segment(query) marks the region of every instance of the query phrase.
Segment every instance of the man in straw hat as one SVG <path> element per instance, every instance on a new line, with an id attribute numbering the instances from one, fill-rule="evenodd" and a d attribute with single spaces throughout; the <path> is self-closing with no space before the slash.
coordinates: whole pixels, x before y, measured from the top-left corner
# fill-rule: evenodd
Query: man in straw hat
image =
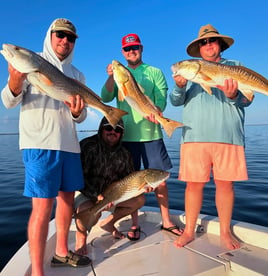
<path id="1" fill-rule="evenodd" d="M 9 64 L 9 77 L 8 82 L 1 95 L 4 104 L 8 109 L 21 104 L 20 121 L 20 147 L 23 151 L 23 159 L 25 167 L 25 177 L 24 196 L 32 198 L 32 210 L 28 226 L 28 235 L 31 260 L 31 275 L 44 275 L 43 268 L 47 235 L 55 197 L 57 201 L 55 213 L 56 228 L 57 232 L 55 254 L 51 261 L 51 266 L 87 266 L 91 264 L 91 260 L 86 256 L 81 256 L 68 250 L 68 235 L 73 213 L 74 192 L 84 187 L 83 175 L 80 157 L 80 147 L 76 132 L 76 123 L 82 122 L 86 117 L 86 110 L 83 101 L 79 95 L 71 96 L 68 102 L 64 103 L 50 98 L 29 83 L 26 79 L 26 75 L 17 71 Z M 78 69 L 72 65 L 75 44 L 77 37 L 76 29 L 72 22 L 64 18 L 58 18 L 52 22 L 47 31 L 44 43 L 43 51 L 40 55 L 54 65 L 66 75 L 79 81 L 85 83 L 84 75 Z"/>
<path id="2" fill-rule="evenodd" d="M 185 201 L 186 223 L 185 230 L 181 237 L 178 237 L 174 243 L 176 247 L 182 247 L 195 239 L 195 227 L 198 216 L 202 206 L 203 192 L 204 185 L 210 180 L 210 173 L 213 172 L 214 181 L 216 186 L 216 203 L 220 224 L 220 236 L 223 245 L 230 249 L 235 249 L 240 247 L 239 241 L 232 235 L 230 227 L 231 222 L 234 199 L 233 181 L 240 181 L 248 179 L 244 150 L 244 108 L 251 103 L 239 92 L 237 82 L 232 79 L 226 79 L 224 85 L 216 88 L 212 88 L 212 95 L 210 95 L 198 84 L 188 81 L 180 76 L 174 77 L 175 83 L 175 87 L 170 95 L 171 103 L 176 106 L 184 105 L 183 114 L 183 122 L 187 127 L 183 128 L 180 153 L 180 159 L 179 180 L 187 182 L 185 194 Z M 187 53 L 193 57 L 201 57 L 202 59 L 228 65 L 240 65 L 240 62 L 227 60 L 221 57 L 221 53 L 232 45 L 234 41 L 231 37 L 220 34 L 211 24 L 201 27 L 197 38 L 190 43 L 187 47 Z"/>

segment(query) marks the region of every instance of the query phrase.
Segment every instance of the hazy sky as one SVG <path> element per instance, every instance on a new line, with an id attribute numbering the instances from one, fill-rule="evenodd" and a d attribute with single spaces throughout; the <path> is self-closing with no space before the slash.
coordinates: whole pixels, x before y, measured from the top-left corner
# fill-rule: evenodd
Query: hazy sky
<path id="1" fill-rule="evenodd" d="M 79 37 L 76 43 L 73 64 L 83 72 L 87 81 L 86 85 L 98 94 L 107 77 L 105 68 L 114 58 L 125 64 L 121 51 L 121 37 L 129 33 L 137 33 L 140 37 L 144 46 L 143 61 L 159 68 L 163 71 L 168 82 L 170 92 L 174 84 L 170 68 L 173 63 L 190 58 L 186 53 L 186 47 L 192 40 L 196 38 L 200 27 L 209 23 L 216 27 L 220 33 L 233 37 L 236 43 L 223 53 L 224 58 L 239 60 L 246 66 L 268 78 L 268 41 L 267 0 L 250 1 L 244 0 L 207 1 L 175 0 L 152 0 L 134 1 L 110 0 L 44 1 L 38 0 L 16 1 L 2 1 L 0 13 L 0 49 L 3 43 L 9 43 L 21 46 L 37 52 L 42 51 L 44 38 L 48 27 L 55 18 L 64 17 L 70 19 L 76 25 Z M 257 92 L 254 101 L 250 107 L 246 108 L 246 124 L 268 123 L 268 97 Z M 17 130 L 19 108 L 8 110 L 0 102 L 0 133 Z M 77 129 L 96 129 L 103 114 L 88 108 L 88 118 Z M 181 121 L 181 115 L 182 107 L 172 107 L 168 99 L 168 104 L 164 113 L 166 117 Z M 7 63 L 1 54 L 0 59 L 0 84 L 1 90 L 6 83 L 8 75 L 7 70 Z"/>

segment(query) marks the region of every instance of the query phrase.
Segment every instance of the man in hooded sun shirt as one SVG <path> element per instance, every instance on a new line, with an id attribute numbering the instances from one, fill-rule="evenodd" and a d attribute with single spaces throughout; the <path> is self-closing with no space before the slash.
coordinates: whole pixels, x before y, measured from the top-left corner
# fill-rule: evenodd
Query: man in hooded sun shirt
<path id="1" fill-rule="evenodd" d="M 122 145 L 121 141 L 124 131 L 124 125 L 121 118 L 114 129 L 104 116 L 99 125 L 98 133 L 84 139 L 80 142 L 81 148 L 81 157 L 85 183 L 85 187 L 78 192 L 75 198 L 75 206 L 76 214 L 88 208 L 88 210 L 98 204 L 100 194 L 102 199 L 104 191 L 112 184 L 122 179 L 134 171 L 134 168 L 131 155 Z M 145 201 L 144 195 L 140 195 L 120 203 L 115 206 L 111 214 L 101 221 L 100 226 L 103 230 L 110 232 L 114 238 L 121 239 L 126 236 L 115 227 L 115 223 L 120 219 L 128 215 L 142 207 Z M 78 229 L 76 233 L 76 249 L 79 254 L 88 254 L 87 243 L 87 231 L 80 219 L 76 218 L 76 224 Z M 134 232 L 140 232 L 138 221 L 132 220 L 132 229 L 127 236 L 131 241 L 139 239 L 130 235 Z M 95 217 L 94 225 L 96 224 L 101 214 L 101 212 Z M 89 211 L 86 216 L 90 216 Z M 111 207 L 112 203 L 107 207 Z"/>
<path id="2" fill-rule="evenodd" d="M 68 234 L 73 212 L 74 191 L 81 189 L 84 185 L 80 156 L 80 148 L 76 132 L 76 123 L 82 122 L 86 117 L 86 112 L 83 101 L 79 95 L 70 97 L 69 101 L 64 103 L 53 99 L 39 91 L 26 80 L 26 75 L 17 71 L 9 64 L 9 76 L 8 83 L 2 91 L 2 101 L 7 108 L 11 108 L 21 104 L 20 121 L 20 147 L 23 151 L 23 159 L 25 167 L 25 182 L 24 195 L 32 198 L 32 210 L 28 226 L 28 235 L 32 267 L 32 275 L 44 275 L 43 265 L 45 248 L 48 231 L 48 227 L 52 211 L 54 199 L 57 198 L 56 217 L 56 224 L 57 236 L 55 254 L 51 262 L 52 266 L 68 265 L 73 266 L 87 266 L 92 262 L 88 257 L 78 255 L 68 250 Z M 74 51 L 75 42 L 78 37 L 75 26 L 68 19 L 60 18 L 53 21 L 48 30 L 44 42 L 43 52 L 39 54 L 55 66 L 66 75 L 85 83 L 84 75 L 71 64 Z"/>

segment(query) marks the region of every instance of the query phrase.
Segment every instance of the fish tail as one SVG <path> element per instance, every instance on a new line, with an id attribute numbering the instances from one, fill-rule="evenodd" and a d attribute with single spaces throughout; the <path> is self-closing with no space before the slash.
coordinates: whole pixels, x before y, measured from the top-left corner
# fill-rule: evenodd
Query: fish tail
<path id="1" fill-rule="evenodd" d="M 96 213 L 87 209 L 82 211 L 77 214 L 74 215 L 77 229 L 80 231 L 83 231 L 79 225 L 79 223 L 81 223 L 87 231 L 91 231 L 90 230 L 95 223 L 96 219 Z M 79 222 L 77 221 L 78 219 L 79 221 Z"/>
<path id="2" fill-rule="evenodd" d="M 184 126 L 182 123 L 169 119 L 165 118 L 165 123 L 162 124 L 163 127 L 168 136 L 171 137 L 176 128 Z"/>
<path id="3" fill-rule="evenodd" d="M 105 116 L 109 122 L 114 128 L 118 122 L 121 118 L 123 116 L 129 113 L 125 111 L 114 107 L 109 106 L 109 107 L 105 112 Z"/>

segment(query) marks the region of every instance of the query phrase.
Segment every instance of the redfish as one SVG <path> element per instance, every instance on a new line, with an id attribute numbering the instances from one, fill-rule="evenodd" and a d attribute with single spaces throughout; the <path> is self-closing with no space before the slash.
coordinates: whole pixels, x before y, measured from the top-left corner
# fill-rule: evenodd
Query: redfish
<path id="1" fill-rule="evenodd" d="M 268 80 L 264 77 L 256 72 L 246 67 L 240 66 L 232 66 L 214 62 L 197 59 L 190 60 L 186 60 L 173 64 L 171 68 L 173 76 L 180 75 L 186 79 L 196 83 L 200 84 L 207 93 L 212 94 L 211 87 L 215 87 L 218 85 L 223 85 L 225 80 L 231 78 L 238 82 L 238 88 L 241 92 L 247 99 L 251 101 L 254 95 L 254 92 L 258 92 L 268 96 Z"/>
<path id="2" fill-rule="evenodd" d="M 75 215 L 75 218 L 80 219 L 82 223 L 87 230 L 90 230 L 95 220 L 97 214 L 106 208 L 109 203 L 113 203 L 115 205 L 119 203 L 127 200 L 137 196 L 145 192 L 146 188 L 150 187 L 154 189 L 156 188 L 170 176 L 170 173 L 166 171 L 155 169 L 146 169 L 144 170 L 136 171 L 123 178 L 123 179 L 112 183 L 102 194 L 103 200 L 99 201 L 94 207 L 85 210 Z"/>
<path id="3" fill-rule="evenodd" d="M 3 44 L 3 48 L 0 52 L 5 58 L 17 71 L 27 74 L 27 80 L 41 92 L 42 92 L 54 99 L 61 101 L 69 101 L 69 97 L 73 95 L 79 94 L 84 101 L 86 105 L 98 110 L 104 115 L 112 126 L 115 126 L 122 116 L 127 114 L 127 112 L 117 108 L 104 104 L 99 96 L 95 94 L 92 90 L 82 83 L 65 75 L 57 68 L 42 57 L 34 52 L 21 47 L 9 44 Z"/>
<path id="4" fill-rule="evenodd" d="M 126 100 L 131 107 L 144 117 L 150 116 L 152 113 L 155 117 L 155 118 L 163 127 L 168 136 L 171 137 L 175 129 L 184 125 L 179 122 L 163 117 L 159 112 L 158 108 L 154 104 L 149 97 L 148 97 L 142 92 L 142 88 L 140 87 L 131 73 L 128 69 L 119 62 L 115 60 L 112 61 L 113 73 L 114 79 L 118 87 L 119 91 L 119 100 Z"/>

